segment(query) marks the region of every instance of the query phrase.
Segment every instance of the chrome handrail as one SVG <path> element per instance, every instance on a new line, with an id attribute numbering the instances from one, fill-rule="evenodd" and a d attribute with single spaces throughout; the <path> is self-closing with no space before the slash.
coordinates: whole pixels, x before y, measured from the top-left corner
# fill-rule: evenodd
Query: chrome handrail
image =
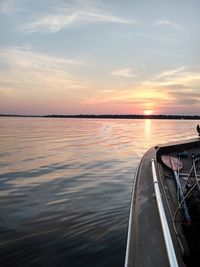
<path id="1" fill-rule="evenodd" d="M 152 171 L 154 188 L 155 192 L 158 209 L 164 238 L 165 243 L 168 257 L 169 261 L 171 267 L 177 267 L 179 266 L 177 260 L 173 244 L 166 216 L 163 205 L 161 197 L 161 193 L 159 187 L 159 183 L 157 177 L 155 165 L 155 160 L 153 159 L 152 158 L 151 163 Z"/>

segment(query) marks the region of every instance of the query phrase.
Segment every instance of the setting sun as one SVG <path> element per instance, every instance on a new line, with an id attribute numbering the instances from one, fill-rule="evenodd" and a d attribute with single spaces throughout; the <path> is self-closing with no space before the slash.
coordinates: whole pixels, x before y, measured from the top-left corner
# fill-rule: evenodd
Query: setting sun
<path id="1" fill-rule="evenodd" d="M 144 110 L 144 114 L 147 115 L 152 115 L 153 114 L 153 110 Z"/>

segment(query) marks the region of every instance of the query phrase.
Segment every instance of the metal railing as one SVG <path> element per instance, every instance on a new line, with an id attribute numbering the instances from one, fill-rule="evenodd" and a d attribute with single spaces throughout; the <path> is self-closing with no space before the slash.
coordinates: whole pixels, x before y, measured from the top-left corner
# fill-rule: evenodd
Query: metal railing
<path id="1" fill-rule="evenodd" d="M 170 265 L 170 267 L 177 267 L 179 266 L 177 260 L 173 244 L 166 216 L 163 205 L 161 197 L 161 193 L 159 187 L 159 183 L 157 177 L 155 165 L 155 160 L 153 159 L 152 158 L 151 163 L 152 171 L 154 188 L 155 192 L 158 209 L 164 238 L 165 243 L 168 257 Z"/>

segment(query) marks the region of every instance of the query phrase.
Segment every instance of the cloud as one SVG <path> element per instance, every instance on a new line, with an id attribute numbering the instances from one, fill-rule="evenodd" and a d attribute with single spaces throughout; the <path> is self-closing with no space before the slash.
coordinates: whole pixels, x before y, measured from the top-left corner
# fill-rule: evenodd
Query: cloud
<path id="1" fill-rule="evenodd" d="M 182 66 L 175 69 L 162 71 L 162 72 L 147 80 L 143 82 L 143 85 L 154 87 L 163 86 L 161 87 L 169 86 L 167 87 L 172 86 L 179 85 L 183 86 L 186 88 L 190 87 L 190 88 L 199 86 L 200 82 L 200 71 L 197 69 L 191 69 L 184 67 L 186 66 Z"/>
<path id="2" fill-rule="evenodd" d="M 132 78 L 137 77 L 137 74 L 133 73 L 133 70 L 130 68 L 124 68 L 126 69 L 121 69 L 112 71 L 111 74 L 111 75 L 116 76 L 124 77 L 125 78 Z"/>
<path id="3" fill-rule="evenodd" d="M 171 94 L 172 98 L 173 96 L 177 105 L 183 105 L 187 106 L 192 105 L 198 105 L 200 100 L 200 93 L 195 93 L 191 92 L 187 91 L 189 92 L 172 92 Z"/>
<path id="4" fill-rule="evenodd" d="M 197 68 L 191 68 L 183 66 L 169 70 L 165 70 L 159 73 L 153 77 L 141 83 L 141 87 L 146 88 L 150 96 L 152 91 L 158 92 L 158 94 L 162 93 L 162 97 L 158 103 L 158 107 L 160 107 L 160 112 L 166 112 L 170 113 L 170 108 L 173 112 L 182 113 L 190 112 L 193 114 L 198 111 L 199 113 L 200 92 L 198 92 L 200 84 L 200 70 Z M 155 99 L 152 99 L 152 102 L 155 103 Z"/>
<path id="5" fill-rule="evenodd" d="M 59 14 L 48 15 L 38 19 L 38 20 L 31 22 L 27 23 L 25 27 L 24 26 L 24 30 L 31 33 L 36 32 L 57 32 L 64 28 L 66 28 L 78 22 L 82 24 L 84 23 L 105 22 L 121 24 L 133 24 L 133 21 L 126 19 L 121 18 L 110 14 L 106 14 L 103 12 L 98 10 L 90 11 L 74 11 L 67 9 L 66 9 Z"/>
<path id="6" fill-rule="evenodd" d="M 88 85 L 86 82 L 71 73 L 77 68 L 85 63 L 76 60 L 60 58 L 51 56 L 31 50 L 30 48 L 18 47 L 13 47 L 15 48 L 3 49 L 0 52 L 0 59 L 4 64 L 7 68 L 1 68 L 0 75 L 0 87 L 2 88 L 1 93 L 7 94 L 8 97 L 11 89 L 17 90 L 21 95 L 29 95 L 25 92 L 29 92 L 30 95 L 37 91 L 40 94 L 47 94 L 54 95 L 55 99 L 57 96 L 56 92 L 66 96 L 66 92 L 73 94 L 75 91 L 80 90 L 87 89 Z"/>
<path id="7" fill-rule="evenodd" d="M 184 28 L 180 25 L 171 21 L 167 20 L 160 20 L 155 23 L 157 25 L 162 25 L 167 26 L 180 31 L 184 31 Z"/>
<path id="8" fill-rule="evenodd" d="M 68 59 L 51 56 L 31 49 L 27 47 L 13 47 L 0 50 L 0 61 L 2 62 L 0 70 L 0 108 L 1 112 L 6 113 L 14 112 L 15 113 L 22 113 L 43 114 L 51 112 L 60 113 L 73 113 L 75 110 L 80 108 L 80 101 L 85 98 L 86 95 L 93 95 L 94 88 L 88 80 L 79 77 L 80 67 L 86 66 L 83 62 L 71 59 Z"/>
<path id="9" fill-rule="evenodd" d="M 19 67 L 38 69 L 42 68 L 45 69 L 55 69 L 58 65 L 58 67 L 63 69 L 70 66 L 74 66 L 83 65 L 84 63 L 80 61 L 72 59 L 67 59 L 46 55 L 46 54 L 34 51 L 29 47 L 12 47 L 10 48 L 4 48 L 0 50 L 0 59 L 9 65 L 15 65 Z"/>
<path id="10" fill-rule="evenodd" d="M 157 88 L 153 89 L 144 87 L 140 84 L 138 84 L 134 86 L 130 86 L 130 88 L 120 87 L 114 89 L 116 90 L 103 90 L 96 95 L 92 96 L 87 96 L 82 103 L 89 105 L 97 105 L 95 104 L 102 105 L 106 104 L 115 105 L 133 105 L 141 110 L 148 106 L 152 103 L 161 103 L 165 98 L 165 102 L 169 100 L 168 94 L 164 91 L 162 91 Z"/>
<path id="11" fill-rule="evenodd" d="M 178 76 L 178 75 L 182 74 L 182 72 L 186 69 L 185 66 L 180 66 L 182 67 L 179 67 L 175 69 L 163 71 L 154 78 L 151 80 L 160 80 L 165 78 L 168 79 L 171 77 L 172 78 L 173 76 L 173 78 Z"/>
<path id="12" fill-rule="evenodd" d="M 178 68 L 164 71 L 152 78 L 144 82 L 143 85 L 144 86 L 150 90 L 151 90 L 151 88 L 157 89 L 156 88 L 160 91 L 165 92 L 166 96 L 170 99 L 171 99 L 171 104 L 181 105 L 197 104 L 200 100 L 200 93 L 198 93 L 198 91 L 200 84 L 200 71 L 197 69 L 189 69 L 183 66 Z"/>

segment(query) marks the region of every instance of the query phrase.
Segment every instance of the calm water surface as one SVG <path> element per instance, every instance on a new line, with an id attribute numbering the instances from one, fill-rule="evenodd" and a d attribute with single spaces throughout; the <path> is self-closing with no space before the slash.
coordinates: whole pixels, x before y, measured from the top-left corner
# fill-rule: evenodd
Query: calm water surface
<path id="1" fill-rule="evenodd" d="M 135 170 L 143 153 L 152 145 L 196 136 L 195 128 L 198 121 L 153 120 L 60 119 L 39 118 L 0 118 L 0 255 L 0 266 L 16 266 L 25 267 L 49 266 L 60 267 L 67 266 L 74 267 L 85 266 L 122 267 L 124 262 L 128 219 L 132 186 Z"/>

